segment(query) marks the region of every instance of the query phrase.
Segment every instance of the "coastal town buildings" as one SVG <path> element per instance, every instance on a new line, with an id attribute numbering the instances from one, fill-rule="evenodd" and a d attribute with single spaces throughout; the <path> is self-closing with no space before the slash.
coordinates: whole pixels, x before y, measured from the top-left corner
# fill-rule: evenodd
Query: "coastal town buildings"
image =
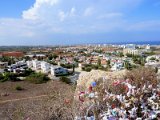
<path id="1" fill-rule="evenodd" d="M 137 55 L 141 55 L 142 53 L 142 51 L 137 49 L 129 48 L 125 48 L 124 50 L 123 48 L 123 53 L 124 55 L 128 54 Z"/>
<path id="2" fill-rule="evenodd" d="M 41 64 L 41 71 L 44 73 L 49 73 L 50 71 L 50 66 L 52 66 L 48 63 L 44 61 L 42 61 Z"/>
<path id="3" fill-rule="evenodd" d="M 33 62 L 33 69 L 36 70 L 41 70 L 41 61 L 35 60 L 31 61 Z"/>
<path id="4" fill-rule="evenodd" d="M 63 75 L 67 75 L 68 74 L 68 70 L 65 68 L 58 66 L 51 66 L 51 74 L 52 76 Z"/>

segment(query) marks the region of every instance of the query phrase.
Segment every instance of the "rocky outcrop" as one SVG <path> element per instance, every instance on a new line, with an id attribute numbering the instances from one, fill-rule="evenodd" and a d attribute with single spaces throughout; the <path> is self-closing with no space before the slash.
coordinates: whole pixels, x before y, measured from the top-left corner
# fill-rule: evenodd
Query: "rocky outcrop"
<path id="1" fill-rule="evenodd" d="M 83 72 L 81 73 L 77 82 L 77 86 L 81 86 L 85 88 L 87 88 L 90 84 L 92 82 L 98 80 L 98 79 L 103 77 L 107 80 L 111 80 L 114 81 L 114 80 L 122 78 L 125 74 L 125 71 L 121 71 L 109 72 L 98 70 L 93 70 L 90 72 Z"/>

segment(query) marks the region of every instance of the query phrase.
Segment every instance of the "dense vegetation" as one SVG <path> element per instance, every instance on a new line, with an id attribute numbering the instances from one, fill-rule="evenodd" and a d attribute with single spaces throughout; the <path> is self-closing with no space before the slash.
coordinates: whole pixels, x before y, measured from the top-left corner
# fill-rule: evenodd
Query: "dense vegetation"
<path id="1" fill-rule="evenodd" d="M 108 71 L 110 68 L 110 61 L 108 61 L 106 66 L 108 67 L 106 67 L 102 66 L 98 60 L 98 64 L 97 65 L 91 64 L 85 64 L 82 68 L 83 71 L 89 72 L 93 69 L 96 70 L 100 69 L 98 70 Z"/>
<path id="2" fill-rule="evenodd" d="M 48 76 L 42 73 L 32 73 L 31 75 L 27 76 L 25 80 L 26 80 L 32 83 L 39 84 L 45 83 L 50 80 Z"/>
<path id="3" fill-rule="evenodd" d="M 72 83 L 70 79 L 64 76 L 62 76 L 61 78 L 60 76 L 60 81 L 61 81 L 67 84 L 71 84 Z"/>
<path id="4" fill-rule="evenodd" d="M 45 83 L 50 79 L 47 77 L 48 76 L 42 73 L 37 73 L 31 70 L 32 69 L 27 69 L 25 72 L 21 73 L 15 73 L 5 72 L 4 74 L 0 74 L 0 82 L 10 81 L 14 81 L 12 82 L 16 81 L 20 81 L 22 80 L 18 78 L 20 77 L 24 77 L 25 79 L 23 80 L 29 81 L 29 82 L 37 84 Z"/>
<path id="5" fill-rule="evenodd" d="M 3 74 L 0 74 L 0 82 L 11 81 L 20 81 L 20 79 L 16 78 L 19 76 L 17 74 L 11 73 L 7 73 L 7 72 Z"/>

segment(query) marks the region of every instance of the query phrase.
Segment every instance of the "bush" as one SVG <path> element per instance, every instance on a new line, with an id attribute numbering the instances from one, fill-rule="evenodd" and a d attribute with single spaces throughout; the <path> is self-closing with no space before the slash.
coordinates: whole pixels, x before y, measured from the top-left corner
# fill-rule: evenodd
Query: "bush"
<path id="1" fill-rule="evenodd" d="M 155 86 L 160 83 L 159 82 L 157 79 L 157 76 L 155 70 L 153 68 L 147 67 L 141 67 L 139 68 L 133 69 L 132 71 L 128 71 L 126 75 L 126 79 L 127 78 L 129 79 L 133 82 L 131 83 L 137 87 L 143 87 L 144 84 L 151 84 Z"/>
<path id="2" fill-rule="evenodd" d="M 91 67 L 87 67 L 86 66 L 85 71 L 89 72 L 93 69 Z"/>
<path id="3" fill-rule="evenodd" d="M 40 84 L 45 83 L 50 80 L 48 76 L 44 74 L 40 73 L 33 73 L 27 77 L 26 78 L 25 80 L 32 82 L 30 83 Z"/>
<path id="4" fill-rule="evenodd" d="M 71 64 L 62 64 L 59 66 L 69 69 L 70 69 L 74 66 Z"/>
<path id="5" fill-rule="evenodd" d="M 92 68 L 96 70 L 98 69 L 98 65 L 92 65 Z"/>
<path id="6" fill-rule="evenodd" d="M 17 85 L 15 89 L 18 91 L 24 90 L 21 86 Z"/>
<path id="7" fill-rule="evenodd" d="M 5 72 L 3 76 L 1 73 L 0 78 L 0 82 L 11 81 L 21 81 L 16 77 L 18 77 L 17 74 L 6 72 L 6 74 Z"/>
<path id="8" fill-rule="evenodd" d="M 2 80 L 4 78 L 2 74 L 0 74 L 0 80 Z"/>
<path id="9" fill-rule="evenodd" d="M 66 77 L 62 76 L 64 77 L 60 77 L 60 81 L 61 81 L 67 84 L 71 84 L 72 83 L 70 79 Z"/>
<path id="10" fill-rule="evenodd" d="M 29 68 L 30 69 L 25 70 L 24 73 L 19 74 L 20 76 L 25 77 L 30 75 L 34 73 L 34 71 L 33 70 Z"/>

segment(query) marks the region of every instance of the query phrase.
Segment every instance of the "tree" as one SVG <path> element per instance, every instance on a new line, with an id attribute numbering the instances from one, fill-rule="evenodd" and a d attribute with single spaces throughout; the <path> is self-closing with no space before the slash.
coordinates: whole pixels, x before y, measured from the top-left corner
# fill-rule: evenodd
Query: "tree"
<path id="1" fill-rule="evenodd" d="M 97 65 L 100 67 L 101 65 L 101 59 L 99 57 Z"/>
<path id="2" fill-rule="evenodd" d="M 119 52 L 118 55 L 119 57 L 123 57 L 124 56 L 122 52 Z"/>
<path id="3" fill-rule="evenodd" d="M 74 74 L 75 70 L 75 64 L 73 62 L 72 67 L 73 71 L 72 71 Z"/>
<path id="4" fill-rule="evenodd" d="M 132 69 L 131 68 L 131 64 L 127 61 L 124 62 L 124 67 L 128 70 Z"/>
<path id="5" fill-rule="evenodd" d="M 23 58 L 27 61 L 30 61 L 32 59 L 28 56 L 26 56 Z"/>
<path id="6" fill-rule="evenodd" d="M 91 67 L 87 67 L 86 66 L 85 71 L 89 72 L 93 69 Z"/>
<path id="7" fill-rule="evenodd" d="M 128 57 L 133 57 L 133 55 L 128 53 L 125 55 Z"/>
<path id="8" fill-rule="evenodd" d="M 155 67 L 155 73 L 158 73 L 158 67 Z"/>
<path id="9" fill-rule="evenodd" d="M 110 66 L 111 62 L 109 59 L 107 62 L 107 67 L 110 68 L 111 68 L 111 64 Z"/>
<path id="10" fill-rule="evenodd" d="M 15 62 L 14 58 L 12 57 L 8 57 L 4 56 L 0 58 L 0 61 L 4 62 L 8 62 L 8 65 L 14 64 Z"/>

